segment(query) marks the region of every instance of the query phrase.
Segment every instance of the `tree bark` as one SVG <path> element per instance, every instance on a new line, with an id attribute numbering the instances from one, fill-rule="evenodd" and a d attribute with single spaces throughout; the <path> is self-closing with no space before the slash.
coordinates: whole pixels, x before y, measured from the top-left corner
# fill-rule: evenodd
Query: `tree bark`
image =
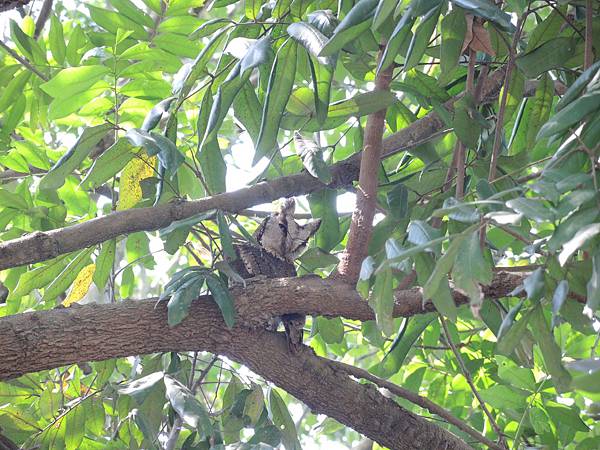
<path id="1" fill-rule="evenodd" d="M 368 247 L 370 242 L 375 212 L 377 191 L 379 180 L 378 176 L 381 160 L 383 135 L 385 131 L 385 119 L 387 107 L 368 116 L 365 128 L 363 148 L 360 165 L 359 180 L 356 198 L 356 205 L 353 213 L 346 246 L 337 269 L 337 274 L 350 284 L 355 285 L 358 280 L 362 262 L 368 254 Z M 386 69 L 379 72 L 376 77 L 374 91 L 389 91 L 390 84 L 392 79 L 394 65 L 390 64 Z M 381 60 L 384 49 L 379 50 L 378 65 Z"/>
<path id="2" fill-rule="evenodd" d="M 0 244 L 0 270 L 51 259 L 60 255 L 95 245 L 118 236 L 140 231 L 151 231 L 166 227 L 172 222 L 215 209 L 236 213 L 254 205 L 273 201 L 279 198 L 308 194 L 322 189 L 325 185 L 305 171 L 298 174 L 282 177 L 232 192 L 224 193 L 194 201 L 171 203 L 155 207 L 141 208 L 119 211 L 74 225 L 46 232 L 36 232 Z M 419 145 L 437 133 L 446 129 L 446 125 L 436 113 L 431 113 L 384 140 L 382 157 L 386 157 Z M 358 176 L 361 157 L 361 152 L 347 159 L 333 165 L 331 169 L 333 180 L 328 186 L 332 188 L 338 188 L 350 185 Z M 482 90 L 482 102 L 488 102 L 496 99 L 504 76 L 504 70 L 500 69 L 490 76 Z M 457 97 L 446 102 L 445 107 L 450 110 Z"/>
<path id="3" fill-rule="evenodd" d="M 0 380 L 76 362 L 99 360 L 152 352 L 199 350 L 188 345 L 195 343 L 196 334 L 188 335 L 189 331 L 200 330 L 207 326 L 206 321 L 221 323 L 221 315 L 210 296 L 203 296 L 194 301 L 188 317 L 182 325 L 169 329 L 159 312 L 164 309 L 166 302 L 162 302 L 154 309 L 157 299 L 127 300 L 117 304 L 90 304 L 8 316 L 0 319 Z M 231 290 L 235 300 L 237 326 L 247 329 L 258 329 L 268 324 L 270 318 L 293 313 L 316 316 L 339 317 L 362 321 L 375 320 L 373 311 L 357 292 L 344 282 L 309 276 L 296 278 L 267 279 L 248 283 L 246 288 L 238 288 Z M 406 317 L 435 310 L 431 302 L 424 304 L 419 288 L 395 292 L 394 317 Z M 503 298 L 523 282 L 522 274 L 498 273 L 490 286 L 482 288 L 487 298 Z M 66 330 L 72 323 L 82 330 L 82 337 Z M 464 295 L 454 291 L 455 301 L 460 304 L 469 301 Z M 96 342 L 101 335 L 112 342 L 107 347 Z M 89 347 L 81 346 L 83 336 L 91 343 Z"/>
<path id="4" fill-rule="evenodd" d="M 325 414 L 392 449 L 469 449 L 468 445 L 445 429 L 407 411 L 369 385 L 363 385 L 355 381 L 344 371 L 337 369 L 326 359 L 316 356 L 310 348 L 302 346 L 298 354 L 291 355 L 283 334 L 248 328 L 241 319 L 233 329 L 227 329 L 215 304 L 205 298 L 192 303 L 189 317 L 175 327 L 168 327 L 166 303 L 162 302 L 157 307 L 152 300 L 126 301 L 116 304 L 90 305 L 19 314 L 0 319 L 0 379 L 10 378 L 29 372 L 85 361 L 95 361 L 140 354 L 176 351 L 207 351 L 225 356 L 242 364 L 301 400 L 315 412 Z"/>

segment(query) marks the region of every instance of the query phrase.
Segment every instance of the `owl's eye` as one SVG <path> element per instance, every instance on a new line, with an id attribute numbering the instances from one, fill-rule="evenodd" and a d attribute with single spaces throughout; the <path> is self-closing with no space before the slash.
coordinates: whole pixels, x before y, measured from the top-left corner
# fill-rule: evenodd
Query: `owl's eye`
<path id="1" fill-rule="evenodd" d="M 284 223 L 279 223 L 279 228 L 280 226 L 281 231 L 287 234 L 288 229 L 286 224 Z"/>

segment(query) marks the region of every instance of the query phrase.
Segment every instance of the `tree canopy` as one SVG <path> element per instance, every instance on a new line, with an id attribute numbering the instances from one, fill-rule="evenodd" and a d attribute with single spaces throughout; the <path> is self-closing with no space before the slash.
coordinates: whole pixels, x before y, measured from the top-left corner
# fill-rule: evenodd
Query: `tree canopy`
<path id="1" fill-rule="evenodd" d="M 594 0 L 109 0 L 105 2 L 0 0 L 0 289 L 0 450 L 24 448 L 75 449 L 375 448 L 406 449 L 530 448 L 588 450 L 600 448 L 600 215 L 600 4 Z M 297 263 L 298 277 L 242 281 L 232 268 L 237 243 L 255 241 L 252 233 L 283 197 L 296 197 L 296 219 L 321 218 L 320 228 Z M 307 315 L 303 347 L 291 352 L 282 334 L 267 325 L 284 314 Z"/>

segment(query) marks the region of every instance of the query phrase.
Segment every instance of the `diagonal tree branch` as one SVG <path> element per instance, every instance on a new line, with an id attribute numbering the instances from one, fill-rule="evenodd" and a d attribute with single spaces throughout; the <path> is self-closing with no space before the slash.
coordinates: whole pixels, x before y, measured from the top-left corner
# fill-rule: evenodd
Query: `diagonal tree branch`
<path id="1" fill-rule="evenodd" d="M 163 302 L 156 307 L 153 301 L 128 301 L 117 304 L 91 305 L 20 314 L 0 319 L 0 338 L 3 344 L 0 350 L 0 378 L 14 377 L 22 373 L 84 361 L 93 361 L 139 354 L 173 351 L 195 351 L 204 350 L 228 357 L 246 366 L 262 377 L 276 384 L 305 403 L 314 411 L 331 417 L 391 449 L 420 449 L 425 448 L 466 449 L 471 448 L 451 433 L 407 411 L 372 387 L 355 382 L 346 371 L 339 370 L 326 359 L 318 357 L 306 346 L 297 355 L 290 355 L 285 338 L 281 334 L 246 327 L 239 323 L 231 330 L 226 328 L 214 302 L 198 301 L 193 303 L 189 317 L 176 327 L 167 326 L 167 307 Z"/>
<path id="2" fill-rule="evenodd" d="M 224 193 L 194 201 L 173 203 L 147 208 L 141 208 L 115 212 L 108 215 L 67 227 L 46 232 L 36 232 L 0 244 L 0 270 L 50 259 L 60 255 L 91 246 L 122 235 L 140 231 L 153 231 L 167 226 L 174 221 L 179 220 L 214 209 L 219 209 L 234 213 L 258 204 L 270 202 L 282 197 L 289 197 L 308 194 L 322 189 L 325 185 L 305 171 L 298 174 L 282 177 L 232 192 Z M 409 150 L 428 140 L 430 136 L 448 128 L 442 119 L 435 113 L 431 113 L 410 126 L 384 139 L 382 156 L 387 157 L 402 151 Z M 332 188 L 338 188 L 350 185 L 358 176 L 361 152 L 330 167 L 333 180 L 328 186 Z M 485 103 L 496 99 L 504 76 L 504 70 L 498 70 L 488 78 L 482 90 L 482 98 Z M 451 110 L 456 97 L 444 105 Z"/>

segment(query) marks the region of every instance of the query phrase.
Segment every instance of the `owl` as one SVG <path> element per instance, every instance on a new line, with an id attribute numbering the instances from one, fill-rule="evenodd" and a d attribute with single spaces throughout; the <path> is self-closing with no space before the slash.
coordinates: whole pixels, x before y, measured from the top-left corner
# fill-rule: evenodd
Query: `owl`
<path id="1" fill-rule="evenodd" d="M 295 203 L 294 198 L 288 198 L 283 201 L 278 209 L 266 218 L 253 235 L 259 246 L 247 243 L 239 244 L 235 246 L 238 258 L 231 266 L 244 278 L 250 278 L 258 276 L 265 276 L 269 278 L 292 277 L 297 275 L 294 262 L 306 248 L 309 240 L 319 230 L 321 219 L 311 220 L 304 224 L 300 224 L 294 219 Z M 298 314 L 289 314 L 276 319 L 270 327 L 276 329 L 280 320 L 283 324 L 291 353 L 296 352 L 302 343 L 305 317 Z"/>

